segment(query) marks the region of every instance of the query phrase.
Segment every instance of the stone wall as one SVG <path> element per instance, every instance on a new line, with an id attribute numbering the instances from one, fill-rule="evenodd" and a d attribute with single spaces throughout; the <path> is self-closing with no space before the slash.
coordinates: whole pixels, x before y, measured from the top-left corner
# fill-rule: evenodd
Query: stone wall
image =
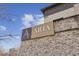
<path id="1" fill-rule="evenodd" d="M 13 48 L 9 50 L 9 56 L 17 56 L 18 50 L 18 48 Z"/>
<path id="2" fill-rule="evenodd" d="M 57 6 L 56 6 L 44 11 L 45 12 L 47 13 L 44 13 L 45 19 L 44 21 L 45 23 L 51 21 L 56 20 L 62 18 L 66 18 L 77 15 L 79 14 L 79 4 L 73 4 L 67 3 L 69 4 L 64 3 L 66 4 L 61 4 Z M 59 12 L 52 13 L 56 10 L 53 9 L 55 9 Z M 70 9 L 69 7 L 70 5 Z M 60 6 L 60 7 L 59 8 L 59 6 Z M 67 9 L 67 7 L 68 7 L 68 8 Z M 58 8 L 60 9 L 57 9 Z"/>
<path id="3" fill-rule="evenodd" d="M 0 56 L 9 56 L 9 53 L 7 52 L 0 51 Z"/>
<path id="4" fill-rule="evenodd" d="M 49 55 L 54 56 L 62 56 L 62 55 L 66 56 L 71 55 L 76 56 L 74 55 L 79 55 L 79 16 L 78 15 L 76 16 L 70 17 L 56 20 L 52 21 L 54 22 L 54 28 L 55 34 L 51 36 L 48 36 L 34 39 L 22 41 L 22 43 L 18 53 L 19 56 L 51 56 Z"/>

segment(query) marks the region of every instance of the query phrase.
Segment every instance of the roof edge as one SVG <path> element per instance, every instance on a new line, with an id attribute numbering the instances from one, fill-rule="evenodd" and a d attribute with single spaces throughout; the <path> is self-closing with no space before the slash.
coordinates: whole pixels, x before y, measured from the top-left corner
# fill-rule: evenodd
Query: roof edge
<path id="1" fill-rule="evenodd" d="M 44 14 L 44 12 L 52 7 L 59 6 L 57 5 L 63 4 L 65 3 L 52 3 L 54 4 L 47 6 L 49 7 L 42 8 L 41 10 Z"/>

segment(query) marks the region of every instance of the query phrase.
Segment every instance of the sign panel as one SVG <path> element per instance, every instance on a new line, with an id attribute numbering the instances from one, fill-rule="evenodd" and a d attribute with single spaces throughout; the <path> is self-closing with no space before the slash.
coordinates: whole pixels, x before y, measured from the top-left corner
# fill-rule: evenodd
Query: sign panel
<path id="1" fill-rule="evenodd" d="M 30 28 L 24 29 L 22 35 L 22 40 L 26 40 L 34 38 L 37 38 L 50 35 L 54 35 L 54 34 L 53 21 L 46 23 Z"/>
<path id="2" fill-rule="evenodd" d="M 22 33 L 22 39 L 21 37 L 22 41 L 26 40 L 31 39 L 31 29 L 33 28 L 26 28 L 28 29 L 24 29 Z"/>
<path id="3" fill-rule="evenodd" d="M 32 33 L 31 38 L 36 38 L 46 36 L 50 35 L 54 35 L 54 30 L 53 25 L 53 21 L 51 22 L 46 23 L 33 27 L 32 29 Z"/>

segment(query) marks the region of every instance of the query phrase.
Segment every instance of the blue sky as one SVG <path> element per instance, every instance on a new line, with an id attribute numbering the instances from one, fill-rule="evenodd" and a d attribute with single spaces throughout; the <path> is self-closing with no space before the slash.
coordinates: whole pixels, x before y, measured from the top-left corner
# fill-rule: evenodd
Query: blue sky
<path id="1" fill-rule="evenodd" d="M 11 48 L 15 48 L 14 47 L 16 48 L 20 46 L 21 40 L 22 29 L 26 28 L 40 24 L 44 22 L 44 18 L 42 12 L 39 10 L 49 5 L 51 4 L 45 3 L 34 3 L 36 4 L 32 3 L 28 3 L 22 4 L 24 3 L 20 4 L 22 3 L 16 4 L 18 3 L 14 4 L 16 3 L 12 4 L 10 3 L 8 4 L 0 4 L 0 36 L 4 36 L 5 37 L 0 37 L 0 46 L 3 46 L 4 49 L 7 50 Z M 6 36 L 7 34 L 17 35 L 18 36 L 9 37 L 11 36 Z"/>

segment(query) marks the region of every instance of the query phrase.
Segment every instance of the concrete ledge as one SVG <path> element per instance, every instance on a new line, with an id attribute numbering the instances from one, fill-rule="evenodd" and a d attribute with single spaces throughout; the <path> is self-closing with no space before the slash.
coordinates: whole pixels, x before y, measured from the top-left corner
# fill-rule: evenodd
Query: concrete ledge
<path id="1" fill-rule="evenodd" d="M 66 10 L 60 12 L 47 16 L 46 15 L 45 22 L 48 22 L 53 20 L 56 20 L 62 18 L 67 18 L 73 16 L 77 15 L 76 14 L 74 10 L 74 7 L 70 8 Z M 47 20 L 48 19 L 50 20 Z"/>
<path id="2" fill-rule="evenodd" d="M 62 11 L 62 14 L 63 18 L 66 18 L 76 15 L 74 9 L 74 7 L 70 8 L 66 10 Z"/>
<path id="3" fill-rule="evenodd" d="M 75 14 L 79 14 L 79 4 L 75 4 L 74 6 Z"/>
<path id="4" fill-rule="evenodd" d="M 58 12 L 54 14 L 51 14 L 45 17 L 45 22 L 50 22 L 48 21 L 56 20 L 62 18 L 66 18 L 74 16 L 79 14 L 79 4 L 73 4 L 75 5 L 71 8 Z"/>
<path id="5" fill-rule="evenodd" d="M 79 26 L 75 18 L 74 17 L 70 17 L 72 18 L 62 19 L 56 21 L 55 19 L 54 24 L 55 33 L 56 32 L 58 32 L 70 29 L 79 28 Z"/>

